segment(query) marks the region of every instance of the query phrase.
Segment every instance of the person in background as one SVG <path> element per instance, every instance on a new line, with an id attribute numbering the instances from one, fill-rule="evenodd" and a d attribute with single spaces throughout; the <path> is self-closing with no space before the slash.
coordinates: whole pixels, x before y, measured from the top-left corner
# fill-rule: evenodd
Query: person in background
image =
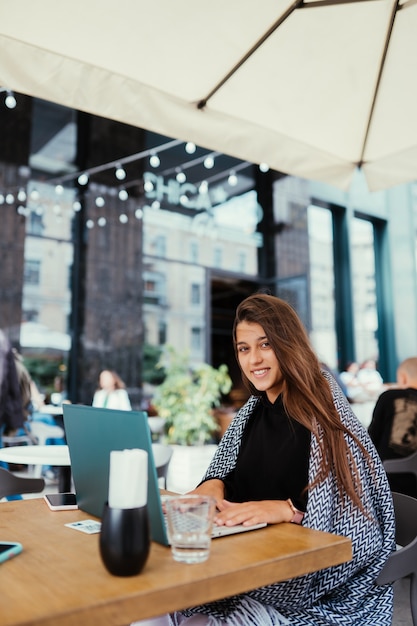
<path id="1" fill-rule="evenodd" d="M 356 398 L 361 395 L 362 388 L 358 381 L 357 376 L 359 369 L 359 365 L 356 361 L 351 361 L 346 364 L 346 369 L 340 373 L 340 378 L 345 387 L 346 391 L 346 396 L 350 402 L 355 402 Z"/>
<path id="2" fill-rule="evenodd" d="M 4 332 L 0 329 L 0 434 L 6 434 L 11 435 L 16 433 L 19 429 L 23 428 L 25 421 L 22 398 L 14 355 L 10 342 Z"/>
<path id="3" fill-rule="evenodd" d="M 367 396 L 367 400 L 376 400 L 383 390 L 384 390 L 383 379 L 377 369 L 375 360 L 372 359 L 368 359 L 362 363 L 357 374 L 357 378 L 358 382 L 362 388 L 363 392 Z"/>
<path id="4" fill-rule="evenodd" d="M 397 387 L 383 392 L 379 397 L 374 408 L 372 419 L 368 431 L 382 460 L 399 458 L 407 456 L 417 451 L 417 357 L 410 357 L 401 362 L 397 369 Z M 410 474 L 393 474 L 388 476 L 392 490 L 417 497 L 417 486 L 415 477 Z"/>
<path id="5" fill-rule="evenodd" d="M 141 624 L 257 626 L 311 626 L 358 625 L 389 626 L 392 620 L 393 594 L 391 585 L 377 586 L 375 581 L 386 560 L 395 548 L 395 523 L 391 492 L 381 461 L 366 430 L 361 426 L 345 396 L 330 374 L 322 368 L 310 344 L 307 332 L 293 309 L 281 299 L 265 294 L 255 294 L 245 299 L 237 308 L 233 332 L 235 350 L 244 383 L 251 393 L 249 400 L 238 412 L 222 439 L 202 481 L 192 493 L 211 495 L 215 498 L 218 510 L 214 522 L 220 525 L 250 524 L 262 522 L 273 524 L 292 522 L 310 528 L 347 536 L 351 539 L 353 558 L 349 562 L 290 580 L 262 587 L 241 595 L 186 610 Z"/>
<path id="6" fill-rule="evenodd" d="M 126 410 L 128 411 L 132 410 L 130 400 L 124 383 L 118 374 L 112 370 L 104 370 L 100 373 L 99 380 L 99 388 L 95 393 L 93 399 L 92 406 L 97 407 L 112 409 Z"/>

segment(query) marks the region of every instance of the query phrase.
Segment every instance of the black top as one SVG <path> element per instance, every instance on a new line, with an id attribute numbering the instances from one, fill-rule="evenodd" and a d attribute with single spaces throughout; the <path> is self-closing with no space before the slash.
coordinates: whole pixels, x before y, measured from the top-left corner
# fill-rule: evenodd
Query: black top
<path id="1" fill-rule="evenodd" d="M 417 390 L 413 388 L 395 389 L 388 390 L 380 395 L 375 406 L 371 423 L 368 429 L 371 438 L 382 460 L 398 458 L 407 456 L 417 449 Z M 388 474 L 389 482 L 392 490 L 417 497 L 417 482 L 412 474 Z"/>
<path id="2" fill-rule="evenodd" d="M 308 482 L 308 472 L 311 435 L 310 431 L 288 416 L 284 409 L 280 395 L 273 405 L 266 399 L 259 402 L 248 422 L 242 437 L 241 446 L 235 468 L 224 479 L 226 499 L 237 502 L 260 500 L 284 500 L 291 498 L 296 508 L 306 511 L 307 492 L 302 493 Z"/>

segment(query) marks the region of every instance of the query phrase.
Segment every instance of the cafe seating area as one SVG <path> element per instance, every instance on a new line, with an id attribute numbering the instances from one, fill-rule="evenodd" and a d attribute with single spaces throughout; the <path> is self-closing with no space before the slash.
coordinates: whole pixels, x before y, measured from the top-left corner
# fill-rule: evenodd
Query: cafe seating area
<path id="1" fill-rule="evenodd" d="M 16 490 L 19 485 L 23 493 L 19 496 L 24 499 L 42 498 L 45 493 L 58 493 L 60 489 L 58 478 L 39 477 L 40 466 L 31 464 L 20 468 L 20 470 L 11 473 L 16 480 Z M 393 626 L 409 626 L 413 624 L 410 606 L 410 579 L 406 576 L 394 582 L 394 613 Z M 166 488 L 167 484 L 168 468 L 172 458 L 172 451 L 170 447 L 154 441 L 153 445 L 155 453 L 155 458 L 160 487 Z M 40 432 L 39 444 L 29 441 L 18 441 L 19 448 L 26 447 L 33 450 L 43 446 L 48 440 L 43 436 L 49 433 Z M 195 475 L 186 477 L 187 472 L 193 474 L 193 470 L 189 463 L 184 463 L 184 467 L 180 468 L 176 465 L 175 472 L 180 474 L 183 481 L 191 483 L 195 479 Z M 10 490 L 3 494 L 1 488 L 2 483 L 0 474 L 0 508 L 6 500 L 5 496 L 11 494 Z M 58 432 L 59 426 L 47 425 L 51 429 L 55 428 L 56 432 L 48 431 L 51 436 L 55 433 L 58 438 L 63 433 Z M 46 425 L 41 422 L 40 428 L 44 429 Z M 55 445 L 47 447 L 54 449 Z M 3 470 L 4 475 L 9 473 Z"/>

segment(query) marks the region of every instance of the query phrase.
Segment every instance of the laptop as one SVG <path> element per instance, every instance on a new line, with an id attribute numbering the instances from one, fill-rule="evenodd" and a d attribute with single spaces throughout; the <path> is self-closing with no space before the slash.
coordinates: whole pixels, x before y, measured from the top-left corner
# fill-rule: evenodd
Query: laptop
<path id="1" fill-rule="evenodd" d="M 63 404 L 64 427 L 70 455 L 72 473 L 77 499 L 78 508 L 101 519 L 104 504 L 108 499 L 110 451 L 137 448 L 144 449 L 148 454 L 148 508 L 152 540 L 168 547 L 169 543 L 157 474 L 152 451 L 152 442 L 147 413 L 142 411 L 126 411 L 79 405 Z M 213 526 L 213 538 L 252 530 L 265 526 L 266 523 L 248 527 L 241 525 L 231 527 Z"/>

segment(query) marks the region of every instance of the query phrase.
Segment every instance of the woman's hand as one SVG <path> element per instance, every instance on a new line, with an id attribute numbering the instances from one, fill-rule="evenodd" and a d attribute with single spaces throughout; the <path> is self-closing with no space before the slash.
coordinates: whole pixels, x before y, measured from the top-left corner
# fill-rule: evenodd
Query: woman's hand
<path id="1" fill-rule="evenodd" d="M 216 500 L 216 507 L 220 509 L 219 504 L 224 501 L 224 483 L 219 479 L 211 479 L 204 482 L 195 489 L 187 493 L 192 494 L 211 496 Z"/>
<path id="2" fill-rule="evenodd" d="M 246 526 L 261 523 L 275 524 L 285 522 L 290 522 L 293 517 L 293 512 L 288 503 L 284 500 L 278 500 L 252 501 L 241 503 L 234 503 L 223 499 L 216 504 L 219 511 L 214 520 L 217 525 L 233 526 L 238 524 L 242 524 Z"/>

